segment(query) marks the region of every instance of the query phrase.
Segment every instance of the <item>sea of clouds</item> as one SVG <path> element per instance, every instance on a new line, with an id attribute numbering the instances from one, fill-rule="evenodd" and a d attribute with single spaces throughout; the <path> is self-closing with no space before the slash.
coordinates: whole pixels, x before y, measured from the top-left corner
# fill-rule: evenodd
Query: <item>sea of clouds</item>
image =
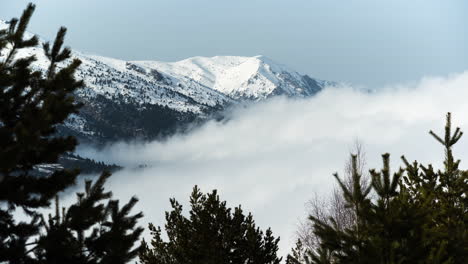
<path id="1" fill-rule="evenodd" d="M 99 151 L 82 145 L 78 150 L 78 154 L 106 162 L 120 164 L 127 168 L 114 174 L 108 185 L 115 197 L 126 200 L 135 194 L 140 200 L 136 210 L 142 210 L 145 215 L 142 225 L 150 222 L 164 227 L 164 212 L 169 209 L 169 198 L 174 197 L 185 205 L 194 185 L 199 185 L 205 193 L 217 188 L 222 199 L 227 200 L 229 206 L 242 205 L 245 211 L 252 212 L 256 221 L 262 228 L 271 227 L 275 235 L 281 236 L 280 253 L 285 256 L 293 245 L 298 222 L 306 217 L 305 204 L 315 193 L 324 194 L 330 192 L 334 183 L 332 172 L 342 173 L 351 148 L 357 138 L 363 144 L 369 168 L 381 168 L 381 154 L 387 152 L 391 153 L 391 164 L 395 169 L 403 165 L 400 158 L 403 154 L 411 161 L 415 159 L 424 163 L 432 163 L 437 167 L 441 166 L 444 155 L 442 146 L 427 133 L 431 129 L 441 135 L 445 122 L 445 113 L 452 112 L 454 125 L 468 131 L 468 72 L 443 77 L 423 79 L 414 83 L 378 88 L 373 92 L 367 92 L 349 87 L 327 88 L 316 96 L 306 99 L 291 99 L 279 97 L 263 102 L 237 108 L 229 112 L 227 121 L 220 122 L 210 121 L 188 134 L 177 134 L 163 141 L 123 143 L 115 143 Z M 462 159 L 462 167 L 467 169 L 468 155 L 468 139 L 463 137 L 454 150 L 457 157 Z M 134 169 L 143 164 L 147 167 Z"/>

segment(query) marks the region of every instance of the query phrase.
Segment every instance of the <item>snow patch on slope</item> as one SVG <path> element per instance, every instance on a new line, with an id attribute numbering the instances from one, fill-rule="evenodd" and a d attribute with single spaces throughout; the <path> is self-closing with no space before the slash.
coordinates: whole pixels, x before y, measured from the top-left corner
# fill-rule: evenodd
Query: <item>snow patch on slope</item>
<path id="1" fill-rule="evenodd" d="M 210 88 L 237 99 L 242 97 L 258 99 L 266 98 L 276 89 L 280 87 L 284 89 L 287 94 L 294 95 L 296 89 L 291 89 L 291 85 L 287 85 L 287 81 L 284 77 L 285 74 L 301 85 L 302 75 L 264 56 L 245 57 L 239 56 L 216 56 L 214 57 L 195 57 L 176 62 L 140 61 L 131 62 L 137 65 L 154 69 L 175 78 L 181 83 L 193 84 L 193 83 Z"/>

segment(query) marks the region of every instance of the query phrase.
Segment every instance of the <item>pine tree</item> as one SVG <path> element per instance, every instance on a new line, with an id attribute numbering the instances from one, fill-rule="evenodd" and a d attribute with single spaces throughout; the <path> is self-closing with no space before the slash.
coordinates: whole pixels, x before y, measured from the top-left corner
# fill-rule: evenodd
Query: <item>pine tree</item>
<path id="1" fill-rule="evenodd" d="M 340 228 L 332 216 L 328 222 L 311 216 L 314 223 L 314 234 L 320 239 L 319 247 L 303 256 L 296 254 L 288 257 L 289 263 L 380 263 L 384 264 L 405 263 L 449 263 L 458 264 L 465 263 L 468 256 L 468 239 L 467 230 L 468 214 L 467 210 L 468 172 L 459 169 L 459 160 L 455 161 L 452 152 L 452 147 L 461 137 L 462 133 L 458 127 L 452 135 L 451 130 L 451 117 L 449 112 L 445 129 L 445 135 L 443 139 L 431 131 L 431 135 L 445 147 L 444 170 L 435 171 L 431 165 L 424 166 L 415 161 L 412 165 L 402 156 L 406 167 L 391 175 L 390 168 L 389 154 L 382 155 L 383 167 L 380 171 L 370 170 L 373 184 L 366 188 L 359 185 L 360 177 L 353 160 L 353 180 L 350 186 L 345 185 L 335 173 L 335 177 L 341 188 L 348 207 L 352 208 L 356 218 L 355 224 L 345 229 Z M 369 199 L 367 195 L 371 188 L 376 194 L 375 199 Z"/>
<path id="2" fill-rule="evenodd" d="M 215 189 L 212 193 L 204 194 L 195 186 L 190 198 L 191 209 L 188 217 L 183 215 L 182 206 L 175 199 L 171 199 L 172 211 L 166 213 L 166 223 L 165 227 L 168 238 L 167 242 L 163 241 L 161 228 L 150 224 L 149 228 L 153 237 L 151 247 L 145 242 L 141 243 L 143 248 L 140 254 L 140 261 L 145 264 L 217 264 L 228 263 L 237 264 L 279 264 L 281 259 L 277 255 L 279 238 L 275 238 L 269 228 L 264 234 L 256 225 L 251 214 L 245 215 L 240 207 L 232 209 L 227 207 L 225 201 L 221 201 Z"/>
<path id="3" fill-rule="evenodd" d="M 322 252 L 320 252 L 321 248 L 316 248 L 317 251 L 314 255 L 309 248 L 305 248 L 301 240 L 302 239 L 298 239 L 295 246 L 292 250 L 291 254 L 288 255 L 286 259 L 286 264 L 312 264 L 311 259 L 315 256 L 320 256 L 320 259 L 316 261 L 322 261 L 319 263 L 330 263 L 331 260 L 329 254 L 325 254 Z"/>
<path id="4" fill-rule="evenodd" d="M 370 231 L 369 243 L 375 251 L 375 256 L 379 263 L 387 264 L 396 263 L 413 263 L 421 259 L 424 255 L 426 251 L 422 241 L 423 227 L 420 225 L 426 221 L 426 216 L 423 209 L 413 205 L 408 200 L 408 196 L 404 186 L 401 181 L 404 171 L 402 168 L 392 175 L 390 173 L 390 154 L 382 154 L 383 162 L 383 167 L 378 173 L 375 169 L 371 170 L 373 190 L 377 193 L 377 198 L 373 203 L 371 209 L 367 215 L 370 219 L 369 223 L 367 227 Z"/>
<path id="5" fill-rule="evenodd" d="M 55 217 L 50 216 L 47 222 L 37 210 L 48 207 L 57 194 L 73 184 L 79 172 L 75 170 L 58 170 L 49 175 L 39 176 L 32 173 L 37 165 L 57 162 L 60 156 L 75 149 L 77 142 L 75 138 L 68 136 L 59 136 L 56 129 L 70 114 L 76 113 L 81 105 L 74 100 L 73 92 L 83 86 L 83 82 L 75 79 L 74 74 L 81 61 L 71 58 L 70 48 L 62 48 L 66 31 L 63 27 L 58 31 L 54 44 L 45 43 L 43 47 L 45 54 L 50 61 L 48 69 L 44 72 L 32 69 L 32 63 L 37 59 L 33 56 L 25 57 L 16 56 L 20 50 L 36 46 L 38 42 L 37 36 L 27 38 L 26 28 L 35 8 L 34 4 L 29 4 L 19 20 L 13 18 L 9 23 L 9 29 L 0 30 L 0 263 L 127 263 L 134 258 L 139 250 L 133 246 L 143 230 L 135 225 L 141 214 L 129 215 L 130 211 L 137 201 L 135 197 L 120 209 L 117 200 L 110 200 L 111 192 L 104 192 L 103 185 L 110 174 L 105 173 L 93 184 L 89 180 L 86 184 L 86 193 L 80 194 L 78 202 L 67 209 L 60 210 L 57 197 Z M 20 208 L 31 220 L 17 222 L 14 216 L 18 212 Z M 101 202 L 105 200 L 109 201 L 106 205 Z"/>
<path id="6" fill-rule="evenodd" d="M 343 261 L 343 263 L 368 263 L 365 256 L 373 253 L 364 245 L 368 245 L 367 240 L 368 229 L 366 229 L 368 218 L 365 216 L 371 205 L 368 196 L 371 190 L 371 186 L 362 185 L 361 174 L 358 169 L 356 156 L 352 154 L 351 173 L 351 184 L 347 184 L 340 179 L 337 173 L 333 175 L 337 181 L 342 191 L 342 194 L 346 203 L 346 208 L 350 208 L 354 216 L 354 222 L 350 227 L 343 229 L 338 226 L 337 220 L 330 216 L 329 221 L 326 222 L 311 215 L 310 220 L 314 222 L 314 233 L 320 240 L 320 245 L 315 251 L 309 253 L 312 263 L 322 263 L 326 258 L 333 262 L 338 261 Z"/>
<path id="7" fill-rule="evenodd" d="M 336 225 L 335 219 L 331 218 L 328 224 L 315 218 L 311 217 L 315 224 L 314 229 L 315 234 L 320 238 L 320 247 L 314 252 L 309 252 L 309 257 L 312 263 L 415 263 L 425 255 L 422 244 L 422 233 L 420 224 L 424 222 L 424 216 L 416 206 L 412 206 L 407 203 L 407 193 L 400 191 L 400 180 L 403 172 L 402 170 L 390 175 L 389 154 L 383 154 L 383 167 L 381 171 L 371 170 L 372 180 L 372 186 L 363 189 L 359 187 L 360 175 L 353 173 L 353 183 L 350 187 L 344 184 L 335 176 L 343 190 L 343 195 L 347 202 L 347 206 L 352 208 L 356 215 L 356 223 L 350 227 L 343 230 Z M 367 199 L 371 187 L 377 196 L 375 200 Z"/>
<path id="8" fill-rule="evenodd" d="M 445 133 L 443 138 L 432 131 L 429 133 L 444 147 L 445 157 L 443 170 L 436 171 L 432 165 L 424 166 L 415 161 L 411 165 L 403 155 L 402 159 L 407 167 L 407 174 L 404 178 L 404 182 L 407 190 L 410 195 L 410 201 L 426 211 L 428 215 L 427 220 L 424 224 L 425 228 L 425 242 L 428 246 L 429 250 L 427 260 L 432 263 L 464 263 L 468 257 L 468 171 L 460 170 L 459 168 L 460 160 L 455 160 L 452 150 L 463 134 L 458 126 L 452 134 L 451 114 L 448 113 L 446 118 Z"/>
<path id="9" fill-rule="evenodd" d="M 348 206 L 346 200 L 343 196 L 343 192 L 341 186 L 337 185 L 332 191 L 331 195 L 321 197 L 316 194 L 308 203 L 310 216 L 324 223 L 332 225 L 337 229 L 343 231 L 348 228 L 352 228 L 356 223 L 356 215 L 352 207 Z M 297 233 L 298 238 L 298 242 L 290 255 L 287 259 L 287 263 L 311 263 L 312 260 L 316 263 L 328 263 L 332 262 L 332 256 L 331 251 L 320 246 L 321 239 L 313 232 L 314 228 L 314 221 L 307 221 L 301 224 Z M 345 164 L 345 175 L 342 181 L 348 190 L 353 188 L 355 175 L 359 175 L 361 189 L 368 187 L 371 182 L 370 174 L 365 173 L 366 155 L 362 143 L 358 140 L 356 140 L 353 147 L 350 157 Z M 374 194 L 369 192 L 369 198 L 372 199 Z"/>
<path id="10" fill-rule="evenodd" d="M 395 217 L 399 217 L 394 213 L 399 209 L 394 206 L 395 197 L 398 195 L 398 190 L 399 182 L 403 172 L 401 170 L 391 176 L 390 171 L 390 155 L 387 153 L 382 155 L 383 163 L 383 169 L 379 172 L 373 169 L 370 171 L 372 178 L 372 185 L 373 189 L 377 194 L 377 200 L 373 206 L 371 213 L 366 215 L 373 217 L 369 223 L 369 229 L 374 231 L 375 236 L 371 240 L 374 247 L 378 252 L 379 262 L 385 264 L 395 263 L 395 257 L 396 245 L 392 242 L 394 241 Z"/>
<path id="11" fill-rule="evenodd" d="M 71 93 L 84 84 L 74 79 L 73 74 L 80 64 L 80 60 L 74 60 L 57 72 L 54 65 L 68 59 L 68 51 L 62 47 L 65 28 L 61 29 L 54 43 L 54 49 L 49 55 L 52 60 L 46 77 L 40 72 L 31 69 L 31 63 L 35 61 L 35 56 L 15 58 L 19 50 L 37 45 L 38 39 L 34 36 L 25 40 L 26 29 L 35 8 L 34 4 L 29 4 L 19 20 L 13 18 L 9 23 L 9 28 L 0 31 L 0 51 L 2 55 L 0 61 L 0 203 L 0 261 L 11 261 L 11 263 L 22 263 L 28 260 L 26 245 L 29 238 L 37 232 L 39 219 L 36 209 L 48 206 L 51 199 L 60 191 L 73 184 L 78 173 L 77 171 L 59 170 L 45 177 L 35 177 L 30 174 L 35 165 L 55 162 L 62 153 L 74 150 L 77 141 L 71 137 L 63 137 L 53 136 L 56 131 L 56 125 L 62 123 L 68 115 L 77 111 L 80 105 L 73 100 Z M 15 222 L 13 215 L 17 207 L 21 208 L 32 218 L 31 222 Z"/>
<path id="12" fill-rule="evenodd" d="M 110 174 L 104 172 L 94 184 L 89 180 L 85 182 L 85 193 L 77 193 L 77 202 L 69 207 L 60 209 L 57 197 L 55 217 L 50 215 L 47 224 L 43 217 L 41 223 L 44 228 L 33 251 L 42 263 L 92 263 L 111 264 L 128 263 L 138 255 L 139 247 L 133 248 L 135 243 L 143 231 L 142 227 L 136 227 L 137 220 L 142 217 L 142 213 L 128 216 L 131 210 L 138 200 L 134 197 L 120 209 L 118 200 L 110 200 L 112 193 L 104 191 L 104 184 Z M 107 204 L 102 203 L 107 199 Z"/>

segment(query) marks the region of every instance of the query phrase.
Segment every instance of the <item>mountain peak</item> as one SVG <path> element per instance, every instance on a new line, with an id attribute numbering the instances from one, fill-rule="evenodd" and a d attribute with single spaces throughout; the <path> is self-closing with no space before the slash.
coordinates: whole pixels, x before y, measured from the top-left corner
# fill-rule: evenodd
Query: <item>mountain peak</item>
<path id="1" fill-rule="evenodd" d="M 254 57 L 238 56 L 221 56 L 207 57 L 197 56 L 174 62 L 144 61 L 134 61 L 133 63 L 140 66 L 156 70 L 166 75 L 173 77 L 179 82 L 192 87 L 197 85 L 215 90 L 235 99 L 241 98 L 260 99 L 268 97 L 274 94 L 284 94 L 290 96 L 305 96 L 316 92 L 317 87 L 310 88 L 315 92 L 310 91 L 309 87 L 310 83 L 304 82 L 303 75 L 281 64 L 277 63 L 271 59 L 263 55 L 252 56 Z"/>
<path id="2" fill-rule="evenodd" d="M 197 111 L 206 106 L 221 105 L 229 101 L 247 99 L 260 100 L 275 95 L 284 95 L 292 97 L 303 97 L 313 95 L 323 88 L 323 83 L 293 70 L 264 55 L 249 56 L 217 56 L 209 57 L 197 56 L 174 62 L 148 61 L 128 61 L 93 55 L 89 55 L 73 50 L 73 56 L 82 60 L 83 64 L 78 72 L 90 88 L 85 91 L 89 95 L 102 95 L 110 99 L 119 96 L 131 97 L 133 101 L 149 102 L 180 110 Z M 34 55 L 39 59 L 34 64 L 35 68 L 46 69 L 48 62 L 40 46 L 23 50 L 18 55 L 19 57 Z M 173 100 L 166 96 L 167 91 L 172 91 L 182 98 L 184 102 Z M 6 21 L 0 20 L 0 29 L 7 27 Z M 116 87 L 112 83 L 119 83 Z M 134 87 L 138 87 L 138 93 Z M 192 106 L 191 101 L 196 102 Z"/>
<path id="3" fill-rule="evenodd" d="M 63 128 L 64 133 L 72 132 L 83 140 L 92 140 L 98 138 L 118 139 L 122 136 L 131 138 L 136 137 L 150 138 L 175 129 L 180 122 L 188 122 L 197 118 L 205 118 L 226 106 L 246 100 L 260 100 L 277 95 L 283 95 L 291 97 L 303 97 L 315 95 L 328 83 L 322 82 L 301 74 L 263 55 L 251 56 L 234 56 L 194 57 L 174 62 L 144 61 L 127 61 L 73 51 L 72 56 L 81 60 L 82 64 L 76 72 L 76 78 L 84 80 L 86 86 L 76 91 L 75 96 L 86 105 L 79 113 L 68 118 Z M 50 63 L 40 44 L 36 47 L 22 49 L 17 53 L 16 58 L 35 56 L 38 60 L 31 65 L 36 70 L 46 71 Z M 0 19 L 0 30 L 8 27 L 8 23 Z M 33 35 L 27 32 L 26 38 Z"/>

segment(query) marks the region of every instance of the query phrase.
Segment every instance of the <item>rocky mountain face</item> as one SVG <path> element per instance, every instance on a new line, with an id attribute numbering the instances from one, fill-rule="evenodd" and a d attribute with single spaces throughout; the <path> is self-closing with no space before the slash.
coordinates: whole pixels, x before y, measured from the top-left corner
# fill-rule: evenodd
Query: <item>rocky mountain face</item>
<path id="1" fill-rule="evenodd" d="M 75 135 L 82 142 L 105 142 L 138 138 L 149 139 L 170 134 L 190 123 L 203 121 L 231 105 L 246 101 L 257 101 L 280 95 L 292 97 L 305 97 L 312 96 L 327 86 L 335 84 L 329 82 L 318 80 L 294 71 L 263 56 L 247 57 L 234 56 L 196 57 L 176 62 L 141 61 L 126 61 L 86 54 L 74 51 L 72 55 L 83 62 L 76 76 L 85 81 L 86 87 L 76 92 L 75 97 L 84 104 L 79 114 L 71 116 L 60 129 L 60 133 Z M 39 47 L 22 50 L 18 57 L 33 55 L 39 60 L 33 66 L 44 71 L 49 64 L 41 47 Z M 0 20 L 0 29 L 8 27 L 6 22 Z"/>

